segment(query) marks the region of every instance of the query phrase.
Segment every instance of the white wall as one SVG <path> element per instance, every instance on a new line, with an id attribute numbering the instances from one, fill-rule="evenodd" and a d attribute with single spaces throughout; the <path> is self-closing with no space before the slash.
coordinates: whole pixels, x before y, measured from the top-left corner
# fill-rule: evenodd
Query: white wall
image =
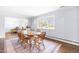
<path id="1" fill-rule="evenodd" d="M 78 20 L 77 24 L 78 22 L 78 42 L 79 40 L 79 6 L 77 9 Z"/>
<path id="2" fill-rule="evenodd" d="M 28 26 L 32 28 L 33 26 L 34 21 L 34 17 L 30 17 L 29 19 L 28 17 Z"/>
<path id="3" fill-rule="evenodd" d="M 63 11 L 62 10 L 58 10 L 47 14 L 42 15 L 37 17 L 38 19 L 43 16 L 48 16 L 46 15 L 50 16 L 54 16 L 55 18 L 55 30 L 42 30 L 47 32 L 45 33 L 49 36 L 52 36 L 62 38 L 64 38 L 64 18 L 62 17 L 63 13 Z M 53 22 L 53 20 L 50 21 Z"/>
<path id="4" fill-rule="evenodd" d="M 78 33 L 78 14 L 77 14 L 79 11 L 77 11 L 77 7 L 66 7 L 65 6 L 63 15 L 65 20 L 65 21 L 64 25 L 65 24 L 64 28 L 65 26 L 65 34 L 64 38 L 71 41 L 78 42 L 79 42 Z"/>
<path id="5" fill-rule="evenodd" d="M 5 34 L 4 25 L 4 16 L 0 16 L 0 38 L 5 38 Z"/>
<path id="6" fill-rule="evenodd" d="M 69 6 L 71 7 L 67 6 L 66 6 L 64 7 L 59 9 L 55 11 L 44 15 L 38 16 L 39 17 L 49 15 L 54 15 L 55 17 L 55 26 L 56 26 L 55 30 L 44 30 L 42 31 L 46 31 L 47 35 L 54 37 L 63 38 L 61 39 L 68 40 L 76 42 L 79 42 L 79 34 L 78 36 L 79 32 L 78 34 L 79 30 L 78 31 L 79 26 L 77 25 L 79 25 L 78 21 L 79 21 L 78 17 L 79 15 L 78 7 Z M 52 20 L 51 21 L 52 23 Z"/>

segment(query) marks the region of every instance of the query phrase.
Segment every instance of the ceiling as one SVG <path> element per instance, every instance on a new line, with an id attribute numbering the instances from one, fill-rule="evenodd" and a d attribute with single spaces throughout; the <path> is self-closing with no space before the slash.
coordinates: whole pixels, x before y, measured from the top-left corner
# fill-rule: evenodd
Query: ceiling
<path id="1" fill-rule="evenodd" d="M 59 6 L 0 6 L 0 15 L 9 16 L 14 16 L 21 17 L 25 17 L 36 16 L 46 13 L 53 11 L 61 7 Z"/>

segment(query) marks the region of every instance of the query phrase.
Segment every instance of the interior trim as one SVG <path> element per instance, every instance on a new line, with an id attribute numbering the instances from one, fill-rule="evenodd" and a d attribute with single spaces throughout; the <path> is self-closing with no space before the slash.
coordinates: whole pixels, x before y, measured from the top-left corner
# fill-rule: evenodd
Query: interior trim
<path id="1" fill-rule="evenodd" d="M 79 46 L 79 42 L 76 42 L 65 39 L 60 38 L 47 35 L 46 36 L 46 37 L 51 39 L 63 42 L 74 45 Z"/>

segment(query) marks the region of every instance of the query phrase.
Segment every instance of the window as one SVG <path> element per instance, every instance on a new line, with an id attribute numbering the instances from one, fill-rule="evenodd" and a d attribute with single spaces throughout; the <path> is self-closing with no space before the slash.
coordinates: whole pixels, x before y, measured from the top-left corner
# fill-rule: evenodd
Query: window
<path id="1" fill-rule="evenodd" d="M 43 17 L 39 17 L 35 20 L 36 22 L 35 23 L 37 24 L 37 28 L 42 29 L 55 29 L 55 17 L 53 16 L 41 16 Z"/>
<path id="2" fill-rule="evenodd" d="M 23 26 L 25 29 L 28 24 L 28 19 L 22 18 L 10 17 L 5 17 L 5 25 L 6 33 L 8 30 L 9 32 L 11 28 L 12 29 L 16 27 L 22 28 Z"/>
<path id="3" fill-rule="evenodd" d="M 19 19 L 14 17 L 5 17 L 5 27 L 6 31 L 10 31 L 10 29 L 12 29 L 18 26 L 19 24 Z"/>

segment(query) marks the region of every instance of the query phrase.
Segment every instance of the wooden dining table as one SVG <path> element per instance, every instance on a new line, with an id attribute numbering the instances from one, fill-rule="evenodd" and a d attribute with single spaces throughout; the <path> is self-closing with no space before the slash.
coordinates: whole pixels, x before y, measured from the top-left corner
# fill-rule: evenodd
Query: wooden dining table
<path id="1" fill-rule="evenodd" d="M 30 51 L 31 51 L 33 47 L 34 49 L 34 46 L 38 37 L 39 34 L 40 36 L 41 32 L 29 31 L 29 32 L 25 30 L 21 32 L 23 32 L 23 33 L 26 37 L 30 37 L 29 41 L 30 43 Z"/>
<path id="2" fill-rule="evenodd" d="M 35 42 L 38 37 L 39 34 L 40 36 L 41 32 L 29 31 L 30 32 L 23 30 L 25 31 L 22 31 L 25 36 L 26 37 L 30 37 L 30 39 L 29 39 L 32 45 L 34 42 Z"/>
<path id="3" fill-rule="evenodd" d="M 23 34 L 28 35 L 40 35 L 42 33 L 40 32 L 32 31 L 28 31 L 24 30 L 23 32 L 22 30 Z"/>

